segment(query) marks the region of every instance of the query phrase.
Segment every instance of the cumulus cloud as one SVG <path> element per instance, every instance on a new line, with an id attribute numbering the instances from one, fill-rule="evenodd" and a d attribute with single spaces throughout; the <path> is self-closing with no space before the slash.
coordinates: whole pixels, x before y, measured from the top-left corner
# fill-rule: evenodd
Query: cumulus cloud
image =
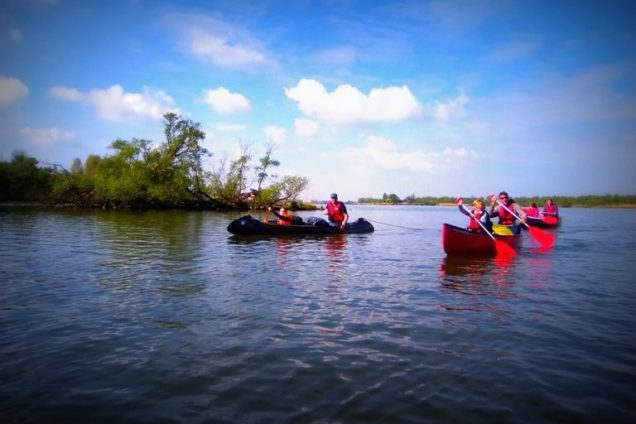
<path id="1" fill-rule="evenodd" d="M 453 118 L 465 116 L 465 105 L 469 103 L 469 98 L 464 93 L 460 93 L 458 97 L 444 102 L 436 101 L 431 107 L 431 112 L 434 118 L 438 120 L 447 120 Z"/>
<path id="2" fill-rule="evenodd" d="M 0 107 L 5 107 L 14 104 L 18 102 L 27 96 L 29 90 L 27 86 L 21 81 L 17 79 L 8 77 L 4 77 L 0 76 Z"/>
<path id="3" fill-rule="evenodd" d="M 201 101 L 209 105 L 218 113 L 224 115 L 228 115 L 239 112 L 245 112 L 251 110 L 251 105 L 248 99 L 240 93 L 234 93 L 223 87 L 218 87 L 220 88 L 205 90 L 201 99 Z"/>
<path id="4" fill-rule="evenodd" d="M 369 136 L 363 148 L 348 148 L 343 151 L 344 157 L 354 165 L 368 169 L 376 168 L 389 171 L 396 170 L 406 170 L 416 173 L 431 173 L 450 168 L 454 169 L 478 158 L 477 152 L 463 148 L 456 149 L 446 148 L 442 151 L 432 152 L 419 149 L 411 150 L 401 149 L 389 139 L 373 136 Z"/>
<path id="5" fill-rule="evenodd" d="M 299 110 L 307 115 L 329 123 L 340 124 L 374 123 L 405 120 L 417 116 L 421 110 L 421 106 L 407 86 L 372 89 L 367 95 L 351 85 L 340 85 L 333 92 L 328 92 L 320 82 L 309 79 L 301 79 L 295 87 L 284 89 L 287 97 L 297 102 Z"/>
<path id="6" fill-rule="evenodd" d="M 165 112 L 177 110 L 173 108 L 174 100 L 164 92 L 144 87 L 142 93 L 126 93 L 121 85 L 114 85 L 105 89 L 95 89 L 85 93 L 73 88 L 59 86 L 53 87 L 49 90 L 49 95 L 63 101 L 76 102 L 81 102 L 94 106 L 100 117 L 107 120 L 119 122 L 126 122 L 143 119 L 161 120 Z"/>
<path id="7" fill-rule="evenodd" d="M 193 55 L 199 58 L 210 62 L 222 68 L 231 69 L 242 69 L 262 64 L 267 61 L 266 55 L 253 48 L 244 46 L 241 42 L 233 41 L 221 36 L 207 32 L 199 28 L 195 28 L 188 31 L 186 36 L 188 49 Z"/>
<path id="8" fill-rule="evenodd" d="M 72 132 L 64 131 L 56 127 L 48 128 L 32 128 L 27 126 L 20 129 L 20 133 L 27 142 L 37 145 L 44 146 L 50 145 L 62 140 L 70 140 L 75 138 L 75 134 Z"/>
<path id="9" fill-rule="evenodd" d="M 272 125 L 268 125 L 263 129 L 266 138 L 273 141 L 277 144 L 281 144 L 285 142 L 286 138 L 286 129 Z"/>
<path id="10" fill-rule="evenodd" d="M 305 119 L 299 118 L 294 121 L 294 126 L 296 134 L 302 137 L 312 137 L 316 135 L 319 129 L 319 125 L 315 120 Z"/>

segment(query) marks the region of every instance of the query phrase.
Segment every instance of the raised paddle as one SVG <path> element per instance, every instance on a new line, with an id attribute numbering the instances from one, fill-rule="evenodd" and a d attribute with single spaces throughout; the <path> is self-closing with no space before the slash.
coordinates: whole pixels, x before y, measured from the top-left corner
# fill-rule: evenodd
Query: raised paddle
<path id="1" fill-rule="evenodd" d="M 478 219 L 461 203 L 462 210 L 463 208 L 470 216 L 473 219 L 481 226 L 483 230 L 487 235 L 491 237 L 494 242 L 497 256 L 509 258 L 513 257 L 517 254 L 512 247 L 502 241 L 495 238 L 494 235 L 489 232 L 482 222 Z"/>
<path id="2" fill-rule="evenodd" d="M 511 214 L 523 224 L 528 230 L 531 236 L 540 244 L 544 247 L 549 248 L 553 246 L 555 241 L 555 237 L 536 227 L 530 226 L 526 223 L 516 214 L 501 202 L 495 197 L 496 202 L 507 211 Z"/>

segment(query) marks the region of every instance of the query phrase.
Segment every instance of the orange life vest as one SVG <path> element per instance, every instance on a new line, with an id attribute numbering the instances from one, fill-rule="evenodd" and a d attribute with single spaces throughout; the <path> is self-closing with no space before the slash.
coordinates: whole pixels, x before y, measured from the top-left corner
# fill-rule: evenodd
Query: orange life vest
<path id="1" fill-rule="evenodd" d="M 499 219 L 499 223 L 503 225 L 513 225 L 515 221 L 515 217 L 507 210 L 501 205 L 499 205 L 498 213 Z M 511 203 L 504 205 L 509 209 L 513 210 L 513 203 Z"/>
<path id="2" fill-rule="evenodd" d="M 286 210 L 283 214 L 279 212 L 280 216 L 277 217 L 277 224 L 284 225 L 289 225 L 291 224 L 294 216 L 287 211 Z"/>
<path id="3" fill-rule="evenodd" d="M 326 207 L 327 208 L 329 220 L 333 222 L 343 222 L 345 218 L 343 212 L 342 213 L 343 208 L 343 204 L 339 201 L 335 203 L 329 202 Z"/>
<path id="4" fill-rule="evenodd" d="M 468 226 L 468 230 L 473 231 L 482 231 L 482 228 L 478 221 L 479 220 L 480 220 L 484 212 L 480 211 L 473 211 L 473 213 L 474 217 L 470 217 L 469 225 Z"/>

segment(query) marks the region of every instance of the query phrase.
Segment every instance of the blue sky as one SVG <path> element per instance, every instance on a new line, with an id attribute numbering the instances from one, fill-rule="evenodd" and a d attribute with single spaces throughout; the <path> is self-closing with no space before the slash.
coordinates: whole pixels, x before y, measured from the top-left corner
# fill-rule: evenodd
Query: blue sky
<path id="1" fill-rule="evenodd" d="M 207 135 L 204 146 L 215 154 L 206 163 L 211 168 L 236 157 L 242 145 L 249 145 L 255 162 L 270 144 L 281 163 L 277 175 L 302 175 L 311 181 L 303 199 L 324 199 L 334 190 L 345 200 L 391 193 L 404 196 L 481 195 L 506 190 L 514 195 L 635 194 L 636 186 L 636 1 L 518 1 L 514 0 L 402 1 L 137 1 L 3 0 L 0 6 L 0 159 L 7 160 L 19 149 L 43 162 L 70 166 L 74 158 L 109 154 L 112 140 L 140 138 L 163 142 L 162 113 L 174 110 L 200 124 Z"/>

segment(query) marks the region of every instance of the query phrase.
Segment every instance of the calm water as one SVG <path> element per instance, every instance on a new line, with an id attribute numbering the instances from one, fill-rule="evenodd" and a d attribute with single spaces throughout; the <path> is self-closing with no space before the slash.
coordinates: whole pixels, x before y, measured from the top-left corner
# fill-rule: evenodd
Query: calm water
<path id="1" fill-rule="evenodd" d="M 473 423 L 632 422 L 636 421 L 636 210 L 563 209 L 564 220 L 553 250 L 541 250 L 525 232 L 522 250 L 511 262 L 501 263 L 492 259 L 447 260 L 440 244 L 442 222 L 464 225 L 467 219 L 453 208 L 349 206 L 353 219 L 362 216 L 375 221 L 376 233 L 360 235 L 288 238 L 237 238 L 226 232 L 226 225 L 240 213 L 57 211 L 10 207 L 0 208 L 0 415 L 3 423 L 80 422 L 347 423 L 469 422 Z"/>

